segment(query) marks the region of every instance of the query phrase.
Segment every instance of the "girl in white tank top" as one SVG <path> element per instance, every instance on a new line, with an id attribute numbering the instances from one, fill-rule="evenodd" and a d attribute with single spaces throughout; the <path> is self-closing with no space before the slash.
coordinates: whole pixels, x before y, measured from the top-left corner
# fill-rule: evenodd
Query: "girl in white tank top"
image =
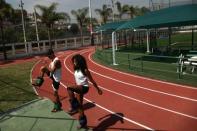
<path id="1" fill-rule="evenodd" d="M 88 92 L 89 88 L 88 84 L 88 80 L 92 82 L 94 87 L 97 89 L 99 95 L 103 94 L 102 93 L 102 90 L 98 87 L 96 83 L 93 79 L 87 67 L 86 61 L 84 57 L 82 55 L 78 54 L 72 57 L 72 61 L 74 69 L 74 74 L 76 85 L 68 86 L 67 88 L 69 99 L 70 105 L 71 103 L 71 108 L 69 112 L 70 114 L 75 113 L 78 109 L 79 114 L 79 118 L 80 128 L 86 127 L 87 125 L 87 119 L 84 113 L 83 107 L 83 96 Z"/>

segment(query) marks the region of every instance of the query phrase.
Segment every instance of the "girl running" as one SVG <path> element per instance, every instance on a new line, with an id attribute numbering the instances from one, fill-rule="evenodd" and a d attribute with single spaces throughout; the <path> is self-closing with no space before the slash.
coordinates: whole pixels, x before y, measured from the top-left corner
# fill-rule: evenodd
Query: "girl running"
<path id="1" fill-rule="evenodd" d="M 78 128 L 83 128 L 87 126 L 87 119 L 84 113 L 83 106 L 83 99 L 84 95 L 88 92 L 89 89 L 88 80 L 92 82 L 93 86 L 97 89 L 99 95 L 102 95 L 102 90 L 98 87 L 96 83 L 93 79 L 88 69 L 87 64 L 85 59 L 82 55 L 78 54 L 72 57 L 72 61 L 74 69 L 74 74 L 76 85 L 68 86 L 67 88 L 69 99 L 69 103 L 70 101 L 71 108 L 69 112 L 70 113 L 75 113 L 77 110 L 79 113 L 79 119 L 80 127 Z"/>

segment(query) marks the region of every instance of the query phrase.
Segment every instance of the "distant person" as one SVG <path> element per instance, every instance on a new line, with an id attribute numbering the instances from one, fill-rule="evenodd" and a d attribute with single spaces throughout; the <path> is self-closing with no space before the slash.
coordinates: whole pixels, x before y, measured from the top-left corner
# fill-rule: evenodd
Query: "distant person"
<path id="1" fill-rule="evenodd" d="M 71 107 L 69 111 L 69 113 L 76 113 L 78 110 L 79 114 L 79 120 L 80 126 L 77 128 L 82 128 L 87 127 L 87 119 L 84 113 L 83 106 L 83 98 L 86 93 L 88 93 L 89 89 L 88 80 L 90 80 L 93 84 L 93 85 L 97 90 L 99 95 L 102 95 L 102 90 L 98 87 L 96 83 L 93 79 L 88 69 L 85 58 L 82 55 L 78 54 L 77 54 L 72 57 L 72 61 L 74 69 L 74 74 L 76 85 L 71 85 L 67 86 L 68 96 L 69 94 L 69 100 Z"/>
<path id="2" fill-rule="evenodd" d="M 50 77 L 52 81 L 52 85 L 54 92 L 55 99 L 54 102 L 54 109 L 53 107 L 52 112 L 56 112 L 61 110 L 62 105 L 60 101 L 59 95 L 58 94 L 58 90 L 60 85 L 61 75 L 61 63 L 59 59 L 55 55 L 52 49 L 49 49 L 47 53 L 47 56 L 51 61 L 48 68 L 45 66 L 41 67 L 41 69 L 42 75 L 40 76 L 44 76 L 44 72 L 45 73 Z"/>

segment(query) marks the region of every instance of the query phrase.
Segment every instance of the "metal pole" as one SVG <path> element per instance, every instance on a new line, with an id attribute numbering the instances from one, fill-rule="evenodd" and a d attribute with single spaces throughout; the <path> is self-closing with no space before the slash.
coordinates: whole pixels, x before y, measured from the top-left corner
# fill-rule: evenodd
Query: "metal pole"
<path id="1" fill-rule="evenodd" d="M 23 8 L 24 2 L 23 4 L 22 0 L 21 1 L 21 4 L 20 2 L 19 7 L 21 7 L 22 21 L 23 30 L 24 40 L 25 45 L 26 53 L 28 53 L 26 42 L 27 42 L 26 38 L 26 34 L 24 21 Z"/>
<path id="2" fill-rule="evenodd" d="M 147 53 L 151 52 L 150 51 L 149 46 L 149 31 L 148 28 L 146 32 L 148 33 L 146 33 L 147 35 Z"/>
<path id="3" fill-rule="evenodd" d="M 90 22 L 90 26 L 91 40 L 91 45 L 94 45 L 93 30 L 92 19 L 91 3 L 91 0 L 89 0 L 89 12 Z"/>
<path id="4" fill-rule="evenodd" d="M 112 32 L 112 53 L 113 65 L 118 65 L 116 64 L 115 53 L 115 37 L 114 39 L 115 32 Z"/>
<path id="5" fill-rule="evenodd" d="M 90 30 L 92 34 L 92 26 L 91 28 L 92 24 L 92 18 L 91 5 L 91 0 L 89 0 L 89 11 L 90 23 Z"/>
<path id="6" fill-rule="evenodd" d="M 114 10 L 114 0 L 111 0 L 112 4 L 112 9 L 113 19 L 113 23 L 115 21 L 115 17 Z"/>
<path id="7" fill-rule="evenodd" d="M 37 42 L 38 46 L 39 52 L 40 50 L 39 38 L 38 29 L 37 22 L 36 9 L 34 7 L 34 17 L 35 21 L 36 33 L 37 40 L 38 44 Z"/>
<path id="8" fill-rule="evenodd" d="M 192 25 L 192 50 L 194 50 L 194 30 Z"/>
<path id="9" fill-rule="evenodd" d="M 36 9 L 34 7 L 34 17 L 35 21 L 36 33 L 37 41 L 39 41 L 39 37 L 38 30 L 37 22 Z"/>

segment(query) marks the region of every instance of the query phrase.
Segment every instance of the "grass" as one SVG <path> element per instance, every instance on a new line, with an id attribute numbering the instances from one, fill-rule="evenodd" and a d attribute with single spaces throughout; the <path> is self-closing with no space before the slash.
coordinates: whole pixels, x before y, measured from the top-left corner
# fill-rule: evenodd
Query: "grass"
<path id="1" fill-rule="evenodd" d="M 178 42 L 187 43 L 187 44 L 192 42 L 192 34 L 190 33 L 181 33 L 183 34 L 180 33 L 178 34 L 173 34 L 171 37 L 171 42 L 173 43 Z M 157 40 L 158 44 L 158 46 L 168 45 L 169 40 L 168 39 L 168 38 L 164 39 L 159 39 Z M 196 43 L 197 38 L 197 34 L 195 31 L 194 36 L 194 40 Z M 184 45 L 179 45 L 182 46 L 187 46 L 183 44 Z M 191 47 L 191 44 L 190 45 Z"/>
<path id="2" fill-rule="evenodd" d="M 196 82 L 197 76 L 195 71 L 193 75 L 188 72 L 188 73 L 184 75 L 180 74 L 180 79 L 179 77 L 179 73 L 177 73 L 177 66 L 178 68 L 177 59 L 175 58 L 163 58 L 150 56 L 147 54 L 141 53 L 137 53 L 129 52 L 131 53 L 120 51 L 121 52 L 116 52 L 116 60 L 118 64 L 117 66 L 113 66 L 112 64 L 112 60 L 111 51 L 109 50 L 103 50 L 105 51 L 99 50 L 98 49 L 94 55 L 94 60 L 95 60 L 100 63 L 112 68 L 126 72 L 139 75 L 141 76 L 145 76 L 151 78 L 180 84 L 184 85 L 188 85 L 196 87 L 197 85 L 197 80 Z"/>
<path id="3" fill-rule="evenodd" d="M 17 107 L 22 104 L 32 100 L 36 98 L 36 95 L 35 95 L 31 85 L 30 82 L 30 73 L 32 68 L 35 63 L 35 61 L 31 62 L 27 62 L 18 64 L 15 64 L 9 65 L 5 67 L 0 67 L 0 91 L 1 89 L 0 98 L 0 112 L 3 112 L 13 108 Z"/>

